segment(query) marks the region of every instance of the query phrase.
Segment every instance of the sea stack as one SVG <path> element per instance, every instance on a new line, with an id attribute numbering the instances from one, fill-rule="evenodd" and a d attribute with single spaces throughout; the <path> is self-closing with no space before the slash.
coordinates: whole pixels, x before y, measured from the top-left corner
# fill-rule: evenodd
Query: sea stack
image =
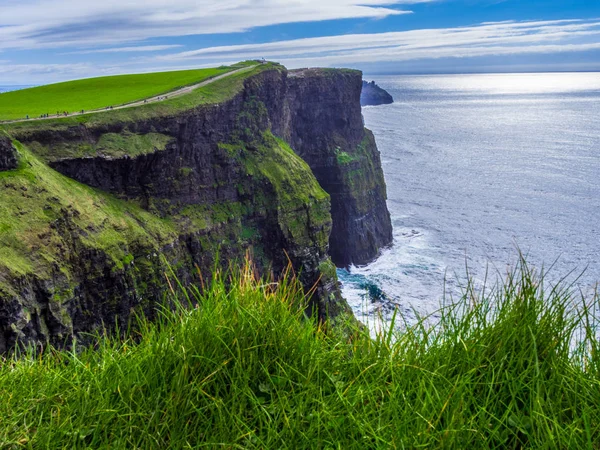
<path id="1" fill-rule="evenodd" d="M 376 85 L 374 81 L 368 82 L 363 80 L 361 96 L 360 100 L 361 106 L 376 106 L 386 104 L 390 104 L 394 102 L 393 97 L 386 91 L 380 87 Z"/>

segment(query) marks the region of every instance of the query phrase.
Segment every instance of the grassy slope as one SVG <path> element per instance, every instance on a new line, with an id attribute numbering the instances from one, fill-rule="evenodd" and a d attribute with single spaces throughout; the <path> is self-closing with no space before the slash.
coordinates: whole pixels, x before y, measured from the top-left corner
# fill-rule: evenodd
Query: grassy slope
<path id="1" fill-rule="evenodd" d="M 541 280 L 526 268 L 512 275 L 491 299 L 467 295 L 456 308 L 445 312 L 436 331 L 420 325 L 396 337 L 395 344 L 388 334 L 372 340 L 358 329 L 351 341 L 325 332 L 302 316 L 304 300 L 299 286 L 289 279 L 274 289 L 272 284 L 254 280 L 250 267 L 232 276 L 230 288 L 217 276 L 203 296 L 192 286 L 178 297 L 196 296 L 201 305 L 197 309 L 166 312 L 158 325 L 140 321 L 137 337 L 121 341 L 105 337 L 98 338 L 98 347 L 79 354 L 49 351 L 43 356 L 26 355 L 19 359 L 6 360 L 0 367 L 0 446 L 11 448 L 345 448 L 512 448 L 596 448 L 600 438 L 600 347 L 586 321 L 596 319 L 588 309 L 578 316 L 567 313 L 571 298 L 563 290 L 543 291 Z M 573 354 L 569 350 L 574 331 L 582 324 L 587 334 L 582 339 L 586 346 Z"/>
<path id="2" fill-rule="evenodd" d="M 66 129 L 83 123 L 90 127 L 99 126 L 111 123 L 127 123 L 154 118 L 169 116 L 203 105 L 219 103 L 228 100 L 243 89 L 245 79 L 266 70 L 281 69 L 280 65 L 272 63 L 251 67 L 250 63 L 243 62 L 230 67 L 234 70 L 247 66 L 248 71 L 242 71 L 195 90 L 190 93 L 164 101 L 146 104 L 135 107 L 92 114 L 86 114 L 63 118 L 58 118 L 40 121 L 28 121 L 13 123 L 0 124 L 0 130 L 6 130 L 9 134 L 18 135 L 25 134 L 30 131 L 45 130 L 57 130 Z"/>
<path id="3" fill-rule="evenodd" d="M 134 203 L 118 200 L 113 196 L 79 183 L 54 171 L 40 161 L 23 146 L 16 144 L 21 156 L 19 169 L 0 173 L 0 189 L 2 193 L 0 205 L 0 270 L 19 275 L 35 273 L 43 279 L 54 262 L 62 267 L 68 256 L 52 224 L 59 218 L 69 216 L 81 230 L 86 230 L 85 240 L 89 246 L 101 249 L 107 253 L 117 266 L 127 254 L 127 248 L 136 242 L 154 243 L 155 249 L 174 240 L 177 235 L 172 224 L 145 211 Z M 0 289 L 3 284 L 0 276 Z"/>
<path id="4" fill-rule="evenodd" d="M 128 103 L 166 93 L 230 71 L 229 67 L 216 68 L 144 74 L 112 76 L 79 80 L 48 85 L 0 94 L 0 120 L 23 119 L 28 114 L 30 118 L 37 117 L 43 114 L 54 114 L 65 111 L 72 112 L 99 109 L 111 105 L 115 106 Z"/>

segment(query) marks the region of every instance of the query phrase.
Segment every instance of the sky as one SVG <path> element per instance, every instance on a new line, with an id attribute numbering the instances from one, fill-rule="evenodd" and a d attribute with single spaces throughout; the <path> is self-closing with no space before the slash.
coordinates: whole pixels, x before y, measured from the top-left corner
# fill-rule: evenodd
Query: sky
<path id="1" fill-rule="evenodd" d="M 348 67 L 360 69 L 369 74 L 561 71 L 600 71 L 600 0 L 215 0 L 95 0 L 0 0 L 0 85 L 28 85 L 113 74 L 146 72 L 217 66 L 242 60 L 264 58 L 282 63 L 289 68 L 308 67 Z"/>

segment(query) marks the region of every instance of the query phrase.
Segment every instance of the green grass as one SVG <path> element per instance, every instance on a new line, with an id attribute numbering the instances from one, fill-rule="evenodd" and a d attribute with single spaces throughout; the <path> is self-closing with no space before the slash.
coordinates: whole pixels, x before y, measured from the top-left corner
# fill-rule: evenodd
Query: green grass
<path id="1" fill-rule="evenodd" d="M 358 158 L 354 156 L 349 155 L 347 152 L 341 151 L 339 147 L 335 148 L 335 153 L 337 161 L 340 165 L 349 164 L 357 160 L 358 160 Z"/>
<path id="2" fill-rule="evenodd" d="M 31 119 L 44 114 L 56 115 L 57 111 L 61 112 L 66 111 L 71 113 L 83 110 L 87 111 L 125 104 L 167 93 L 176 89 L 201 82 L 206 79 L 231 71 L 230 67 L 214 68 L 156 73 L 112 76 L 71 81 L 9 92 L 0 94 L 0 120 L 24 119 L 28 114 Z"/>
<path id="3" fill-rule="evenodd" d="M 155 325 L 140 318 L 128 339 L 100 336 L 95 347 L 76 353 L 48 349 L 42 356 L 30 351 L 2 362 L 0 369 L 0 446 L 4 448 L 304 448 L 345 449 L 353 448 L 554 449 L 598 448 L 600 440 L 600 349 L 593 327 L 598 298 L 590 299 L 589 307 L 572 310 L 573 297 L 562 287 L 544 290 L 543 279 L 524 264 L 491 293 L 481 297 L 471 289 L 458 304 L 443 311 L 440 323 L 432 329 L 423 322 L 398 335 L 382 334 L 374 340 L 358 329 L 349 339 L 303 317 L 305 299 L 299 285 L 289 276 L 277 285 L 270 280 L 254 280 L 251 267 L 216 277 L 202 294 L 195 285 L 172 292 L 184 304 L 195 298 L 199 307 L 165 311 Z M 578 331 L 579 347 L 571 346 Z"/>
<path id="4" fill-rule="evenodd" d="M 118 199 L 111 195 L 77 182 L 51 169 L 31 153 L 27 147 L 15 142 L 21 160 L 18 170 L 0 172 L 0 188 L 2 200 L 0 204 L 0 271 L 4 274 L 0 279 L 0 288 L 13 289 L 5 276 L 21 276 L 35 274 L 42 279 L 51 277 L 53 267 L 60 267 L 69 273 L 73 255 L 61 236 L 59 225 L 68 219 L 72 226 L 80 230 L 81 242 L 88 247 L 105 252 L 114 262 L 119 263 L 132 247 L 149 247 L 155 249 L 174 241 L 178 235 L 173 224 L 142 209 L 137 203 Z"/>
<path id="5" fill-rule="evenodd" d="M 74 126 L 84 124 L 88 127 L 102 126 L 115 123 L 128 123 L 160 117 L 170 116 L 196 108 L 202 105 L 219 103 L 230 99 L 243 89 L 245 80 L 252 76 L 267 70 L 283 70 L 282 66 L 275 63 L 269 63 L 257 66 L 251 61 L 239 63 L 231 66 L 231 70 L 246 69 L 194 90 L 184 95 L 169 98 L 163 101 L 144 104 L 131 108 L 98 112 L 100 113 L 78 115 L 60 118 L 52 118 L 41 121 L 26 121 L 11 123 L 0 123 L 0 131 L 5 130 L 17 138 L 32 133 L 36 133 L 42 130 L 51 130 L 62 131 Z"/>

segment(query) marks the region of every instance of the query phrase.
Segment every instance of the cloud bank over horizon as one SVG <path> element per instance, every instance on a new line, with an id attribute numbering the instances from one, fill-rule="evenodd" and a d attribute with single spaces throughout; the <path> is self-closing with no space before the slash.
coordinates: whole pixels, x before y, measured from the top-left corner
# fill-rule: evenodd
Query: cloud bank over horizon
<path id="1" fill-rule="evenodd" d="M 485 23 L 470 27 L 413 30 L 409 31 L 371 34 L 359 34 L 313 38 L 257 44 L 212 47 L 160 56 L 154 59 L 164 61 L 221 60 L 228 59 L 237 60 L 254 58 L 258 56 L 282 61 L 294 66 L 315 65 L 334 65 L 367 62 L 407 61 L 425 59 L 454 58 L 535 53 L 557 53 L 600 49 L 600 20 L 558 20 L 548 21 Z M 586 42 L 585 38 L 596 38 L 596 42 Z"/>
<path id="2" fill-rule="evenodd" d="M 208 66 L 264 57 L 281 62 L 291 68 L 307 66 L 342 66 L 385 71 L 466 71 L 496 67 L 501 70 L 522 67 L 527 63 L 551 69 L 600 70 L 600 17 L 568 17 L 569 8 L 552 10 L 552 19 L 544 19 L 542 10 L 535 19 L 489 20 L 491 8 L 506 5 L 506 13 L 514 14 L 517 0 L 505 0 L 478 7 L 464 0 L 236 0 L 172 0 L 82 2 L 78 0 L 3 0 L 0 14 L 0 83 L 31 84 L 110 74 L 171 70 Z M 530 11 L 523 11 L 521 16 L 530 16 Z"/>

